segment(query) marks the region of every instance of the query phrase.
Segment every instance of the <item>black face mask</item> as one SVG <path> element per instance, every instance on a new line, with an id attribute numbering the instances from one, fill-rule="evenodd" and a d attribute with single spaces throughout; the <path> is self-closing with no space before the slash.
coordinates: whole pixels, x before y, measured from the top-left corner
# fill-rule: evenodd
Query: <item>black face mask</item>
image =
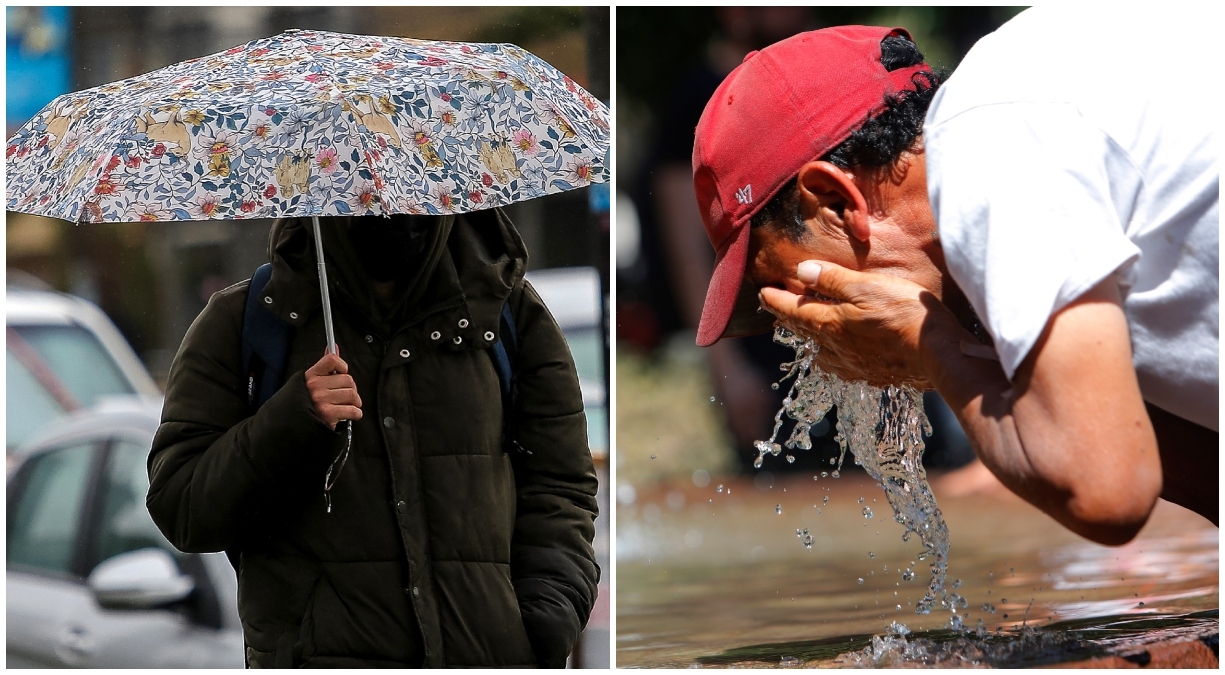
<path id="1" fill-rule="evenodd" d="M 419 264 L 426 242 L 432 238 L 428 236 L 429 229 L 438 225 L 439 218 L 431 216 L 396 215 L 389 218 L 379 217 L 354 217 L 347 233 L 353 248 L 366 273 L 377 282 L 389 282 L 404 276 L 414 265 Z"/>

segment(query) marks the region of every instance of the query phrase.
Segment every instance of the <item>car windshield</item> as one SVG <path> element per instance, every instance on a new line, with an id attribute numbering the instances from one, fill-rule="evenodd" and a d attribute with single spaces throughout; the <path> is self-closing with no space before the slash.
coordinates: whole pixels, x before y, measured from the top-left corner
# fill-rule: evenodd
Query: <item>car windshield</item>
<path id="1" fill-rule="evenodd" d="M 135 388 L 124 376 L 115 362 L 95 336 L 85 329 L 77 325 L 43 326 L 9 326 L 7 332 L 6 375 L 6 447 L 10 449 L 18 445 L 59 415 L 77 408 L 94 405 L 102 397 L 112 395 L 135 394 Z"/>

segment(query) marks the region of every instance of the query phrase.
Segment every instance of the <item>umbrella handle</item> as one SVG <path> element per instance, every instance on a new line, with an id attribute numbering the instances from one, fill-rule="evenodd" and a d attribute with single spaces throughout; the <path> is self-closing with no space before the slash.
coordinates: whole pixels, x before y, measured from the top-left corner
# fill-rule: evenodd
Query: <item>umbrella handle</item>
<path id="1" fill-rule="evenodd" d="M 312 216 L 314 236 L 316 247 L 318 274 L 320 281 L 323 314 L 328 353 L 334 354 L 338 353 L 336 344 L 333 324 L 329 290 L 326 271 L 320 225 L 318 216 Z"/>

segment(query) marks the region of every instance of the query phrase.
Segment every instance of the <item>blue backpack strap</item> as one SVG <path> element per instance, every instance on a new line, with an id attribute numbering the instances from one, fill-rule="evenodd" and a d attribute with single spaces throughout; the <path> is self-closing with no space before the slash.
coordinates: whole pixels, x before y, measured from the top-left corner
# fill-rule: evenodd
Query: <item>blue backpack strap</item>
<path id="1" fill-rule="evenodd" d="M 290 339 L 290 325 L 263 307 L 263 292 L 271 277 L 272 265 L 266 262 L 256 270 L 250 281 L 243 319 L 242 338 L 243 371 L 247 379 L 247 401 L 253 412 L 265 403 L 282 386 Z M 228 560 L 237 573 L 239 569 L 241 551 L 238 547 L 225 550 Z"/>
<path id="2" fill-rule="evenodd" d="M 504 440 L 508 447 L 522 454 L 530 455 L 532 453 L 523 448 L 515 437 L 514 423 L 514 411 L 517 392 L 514 377 L 514 363 L 518 355 L 517 331 L 513 314 L 508 303 L 502 306 L 499 338 L 490 348 L 491 357 L 499 379 L 503 404 Z"/>
<path id="3" fill-rule="evenodd" d="M 514 320 L 507 303 L 502 309 L 500 338 L 491 346 L 494 365 L 499 378 L 504 404 L 511 399 L 513 391 L 513 370 L 506 342 L 511 343 L 511 349 L 517 351 L 517 337 L 515 333 Z"/>
<path id="4" fill-rule="evenodd" d="M 263 291 L 270 279 L 273 265 L 266 263 L 257 269 L 250 282 L 244 316 L 242 335 L 243 366 L 247 379 L 248 404 L 254 409 L 258 409 L 282 386 L 287 359 L 291 326 L 263 306 Z"/>

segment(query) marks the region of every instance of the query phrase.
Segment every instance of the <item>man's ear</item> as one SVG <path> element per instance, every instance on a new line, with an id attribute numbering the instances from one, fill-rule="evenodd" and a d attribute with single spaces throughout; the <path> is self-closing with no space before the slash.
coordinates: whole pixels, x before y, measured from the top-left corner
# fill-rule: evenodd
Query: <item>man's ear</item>
<path id="1" fill-rule="evenodd" d="M 811 161 L 802 166 L 797 176 L 797 184 L 801 213 L 805 220 L 815 216 L 832 227 L 844 229 L 850 237 L 861 242 L 868 242 L 870 235 L 868 208 L 865 197 L 855 183 L 853 174 L 826 161 Z"/>

